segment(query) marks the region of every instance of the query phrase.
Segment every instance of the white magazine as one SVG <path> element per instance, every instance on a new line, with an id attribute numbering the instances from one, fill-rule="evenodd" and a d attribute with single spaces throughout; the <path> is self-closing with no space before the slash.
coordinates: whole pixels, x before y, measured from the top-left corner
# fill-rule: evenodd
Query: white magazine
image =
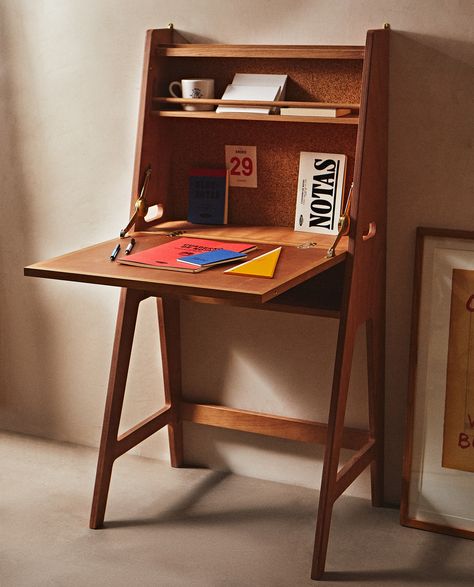
<path id="1" fill-rule="evenodd" d="M 340 154 L 301 152 L 300 157 L 294 231 L 301 231 L 332 235 L 336 235 L 338 231 L 338 222 L 340 218 L 343 198 L 347 156 Z"/>

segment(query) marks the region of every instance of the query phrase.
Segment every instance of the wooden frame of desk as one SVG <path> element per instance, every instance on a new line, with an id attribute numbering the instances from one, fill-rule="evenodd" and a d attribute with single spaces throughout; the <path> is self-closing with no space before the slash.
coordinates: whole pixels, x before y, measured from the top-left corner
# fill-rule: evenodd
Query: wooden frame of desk
<path id="1" fill-rule="evenodd" d="M 186 231 L 186 236 L 225 238 L 258 243 L 258 254 L 280 244 L 284 247 L 273 279 L 225 275 L 219 267 L 197 274 L 138 268 L 110 262 L 109 256 L 116 239 L 25 268 L 25 275 L 122 287 L 104 418 L 90 524 L 91 528 L 102 528 L 114 460 L 163 427 L 168 426 L 172 467 L 183 466 L 183 421 L 326 445 L 315 539 L 312 578 L 319 579 L 324 573 L 333 503 L 369 464 L 371 468 L 373 505 L 383 504 L 383 427 L 387 121 L 388 85 L 388 30 L 369 31 L 365 47 L 309 47 L 190 45 L 173 29 L 149 31 L 147 36 L 132 204 L 132 211 L 148 165 L 158 171 L 151 180 L 149 203 L 159 205 L 162 218 L 153 222 L 138 221 L 135 230 L 136 251 L 167 241 L 177 229 Z M 181 394 L 180 299 L 333 317 L 340 320 L 328 423 L 321 423 L 185 401 Z M 298 82 L 288 88 L 291 102 L 308 104 L 307 96 L 299 94 L 301 84 L 312 78 L 307 69 L 313 67 L 328 88 L 321 101 L 308 84 L 303 93 L 312 94 L 312 103 L 351 105 L 354 114 L 344 119 L 228 114 L 177 111 L 172 100 L 158 96 L 172 79 L 180 79 L 184 70 L 202 76 L 209 67 L 224 79 L 230 63 L 237 69 L 272 72 L 283 64 Z M 264 200 L 254 203 L 238 192 L 229 227 L 194 227 L 179 219 L 185 217 L 185 189 L 182 182 L 183 169 L 200 163 L 196 150 L 188 150 L 180 137 L 189 131 L 199 138 L 210 128 L 213 124 L 214 140 L 207 145 L 205 160 L 219 160 L 219 153 L 235 128 L 263 145 L 259 168 L 259 186 L 272 192 L 272 208 Z M 349 234 L 340 241 L 334 257 L 327 256 L 331 238 L 292 231 L 294 201 L 285 194 L 296 194 L 297 154 L 302 150 L 348 152 L 348 183 L 354 185 Z M 118 433 L 139 302 L 150 296 L 156 297 L 164 374 L 165 406 L 123 434 Z M 367 335 L 369 423 L 366 431 L 343 426 L 356 331 L 365 323 Z M 288 149 L 274 164 L 265 155 L 276 139 Z M 340 448 L 355 450 L 354 456 L 339 469 Z M 280 188 L 272 189 L 271 178 L 278 165 Z M 353 102 L 358 91 L 361 101 Z"/>

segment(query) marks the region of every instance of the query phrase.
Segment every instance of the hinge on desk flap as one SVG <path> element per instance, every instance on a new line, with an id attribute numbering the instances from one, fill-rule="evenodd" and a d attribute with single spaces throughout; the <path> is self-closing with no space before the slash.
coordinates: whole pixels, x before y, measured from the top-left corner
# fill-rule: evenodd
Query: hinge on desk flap
<path id="1" fill-rule="evenodd" d="M 317 242 L 313 241 L 307 241 L 297 245 L 297 248 L 302 249 L 312 248 L 317 246 Z"/>
<path id="2" fill-rule="evenodd" d="M 342 237 L 348 234 L 350 225 L 350 209 L 353 187 L 354 184 L 352 182 L 349 192 L 345 208 L 343 214 L 340 216 L 338 224 L 338 233 L 334 242 L 332 246 L 328 249 L 326 257 L 331 258 L 335 256 L 335 249 L 339 242 Z"/>
<path id="3" fill-rule="evenodd" d="M 124 238 L 134 225 L 138 218 L 144 218 L 148 211 L 148 204 L 146 200 L 146 193 L 151 175 L 151 167 L 149 166 L 146 171 L 144 180 L 140 194 L 138 198 L 135 203 L 135 210 L 126 227 L 120 231 L 120 238 Z"/>

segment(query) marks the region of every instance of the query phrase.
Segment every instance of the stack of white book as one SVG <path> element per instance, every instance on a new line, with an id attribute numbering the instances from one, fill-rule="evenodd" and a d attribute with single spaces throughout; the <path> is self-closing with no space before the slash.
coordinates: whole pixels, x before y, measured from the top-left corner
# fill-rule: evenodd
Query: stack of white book
<path id="1" fill-rule="evenodd" d="M 271 74 L 250 74 L 236 73 L 233 79 L 232 84 L 228 85 L 222 97 L 223 100 L 227 100 L 238 101 L 242 100 L 257 101 L 267 101 L 284 100 L 286 91 L 287 75 Z M 217 113 L 228 112 L 238 112 L 264 114 L 270 114 L 272 107 L 253 107 L 229 106 L 219 105 L 216 110 Z"/>
<path id="2" fill-rule="evenodd" d="M 308 108 L 302 107 L 284 107 L 280 109 L 280 115 L 293 116 L 313 116 L 333 118 L 337 117 L 344 116 L 351 113 L 351 110 L 346 108 L 331 108 L 321 107 L 317 108 L 309 107 Z"/>

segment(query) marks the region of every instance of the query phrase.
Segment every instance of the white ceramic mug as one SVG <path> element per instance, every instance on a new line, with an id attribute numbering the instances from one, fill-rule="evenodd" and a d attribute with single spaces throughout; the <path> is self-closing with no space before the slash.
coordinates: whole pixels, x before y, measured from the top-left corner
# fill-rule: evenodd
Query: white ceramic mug
<path id="1" fill-rule="evenodd" d="M 214 79 L 184 79 L 180 81 L 174 81 L 169 84 L 169 91 L 171 95 L 177 98 L 197 98 L 210 99 L 214 98 Z M 187 111 L 193 111 L 214 110 L 215 106 L 211 105 L 204 105 L 184 104 L 183 109 Z M 179 87 L 181 95 L 177 94 L 174 89 L 175 87 Z"/>

